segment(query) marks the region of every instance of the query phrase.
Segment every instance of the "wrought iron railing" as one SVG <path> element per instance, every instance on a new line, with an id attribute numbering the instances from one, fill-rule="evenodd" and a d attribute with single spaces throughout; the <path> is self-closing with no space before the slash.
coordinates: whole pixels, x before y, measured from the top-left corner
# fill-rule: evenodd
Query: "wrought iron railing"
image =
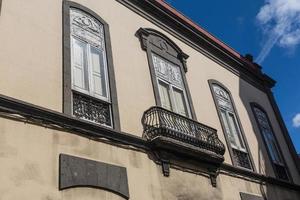
<path id="1" fill-rule="evenodd" d="M 249 156 L 249 154 L 245 152 L 232 148 L 233 158 L 233 159 L 237 166 L 249 169 L 251 170 L 252 168 Z"/>
<path id="2" fill-rule="evenodd" d="M 284 180 L 288 181 L 289 179 L 289 177 L 286 170 L 285 166 L 279 164 L 275 164 L 274 162 L 275 172 L 276 173 L 278 178 Z"/>
<path id="3" fill-rule="evenodd" d="M 216 130 L 198 122 L 173 112 L 166 109 L 160 107 L 154 106 L 144 112 L 142 119 L 142 122 L 144 130 L 143 136 L 148 140 L 153 140 L 156 138 L 161 136 L 171 138 L 184 143 L 188 144 L 193 145 L 207 151 L 213 152 L 220 155 L 224 155 L 225 151 L 225 147 L 223 143 L 218 138 Z"/>
<path id="4" fill-rule="evenodd" d="M 105 102 L 89 96 L 75 92 L 73 92 L 73 115 L 76 117 L 90 121 L 100 124 L 108 126 L 112 126 L 111 119 L 110 108 L 109 103 Z"/>

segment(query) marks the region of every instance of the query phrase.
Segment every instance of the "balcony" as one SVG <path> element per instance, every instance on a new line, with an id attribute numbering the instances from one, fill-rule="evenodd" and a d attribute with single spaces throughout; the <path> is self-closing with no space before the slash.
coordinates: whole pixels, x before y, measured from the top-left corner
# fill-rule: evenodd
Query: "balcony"
<path id="1" fill-rule="evenodd" d="M 144 128 L 143 136 L 150 144 L 154 150 L 162 151 L 161 150 L 186 157 L 192 157 L 195 159 L 218 165 L 224 161 L 225 145 L 218 139 L 217 130 L 193 120 L 160 107 L 154 106 L 144 112 L 142 119 L 143 128 Z"/>

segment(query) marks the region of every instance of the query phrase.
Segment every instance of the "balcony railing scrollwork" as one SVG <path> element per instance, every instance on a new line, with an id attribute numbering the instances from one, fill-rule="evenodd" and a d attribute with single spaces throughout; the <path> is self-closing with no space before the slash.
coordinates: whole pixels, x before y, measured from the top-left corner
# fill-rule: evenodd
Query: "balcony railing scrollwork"
<path id="1" fill-rule="evenodd" d="M 191 145 L 204 151 L 217 154 L 219 156 L 223 156 L 225 152 L 225 147 L 223 143 L 219 140 L 216 130 L 198 122 L 193 120 L 160 107 L 154 106 L 144 112 L 142 119 L 142 123 L 144 128 L 144 136 L 148 141 L 152 141 L 159 137 L 170 138 L 181 143 Z"/>

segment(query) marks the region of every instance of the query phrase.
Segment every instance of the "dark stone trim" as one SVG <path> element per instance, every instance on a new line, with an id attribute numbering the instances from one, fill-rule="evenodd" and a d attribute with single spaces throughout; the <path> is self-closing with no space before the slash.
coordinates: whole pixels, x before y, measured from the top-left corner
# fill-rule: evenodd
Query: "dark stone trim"
<path id="1" fill-rule="evenodd" d="M 222 129 L 222 130 L 224 134 L 227 146 L 229 150 L 230 155 L 233 165 L 238 167 L 237 164 L 233 158 L 233 153 L 232 148 L 227 135 L 226 132 L 223 122 L 222 122 L 220 110 L 218 106 L 217 100 L 214 93 L 213 86 L 214 84 L 219 86 L 223 88 L 229 95 L 235 114 L 237 119 L 238 125 L 240 129 L 243 139 L 244 140 L 248 155 L 249 155 L 251 166 L 253 171 L 256 172 L 256 168 L 253 159 L 248 143 L 246 139 L 245 133 L 238 114 L 231 92 L 227 88 L 227 87 L 218 81 L 216 80 L 211 79 L 209 80 L 208 81 L 209 85 L 212 95 L 213 99 L 217 112 Z"/>
<path id="2" fill-rule="evenodd" d="M 271 104 L 273 110 L 276 118 L 279 123 L 282 132 L 289 150 L 292 156 L 292 157 L 297 169 L 298 169 L 299 174 L 300 176 L 300 160 L 298 156 L 297 152 L 289 134 L 289 132 L 285 124 L 281 114 L 278 106 L 276 102 L 273 94 L 271 90 L 269 89 L 267 89 L 267 95 Z"/>
<path id="3" fill-rule="evenodd" d="M 97 161 L 82 158 L 64 154 L 60 154 L 59 159 L 59 189 L 62 190 L 77 187 L 90 187 L 102 189 L 112 192 L 125 198 L 129 200 L 129 192 L 128 183 L 127 172 L 125 167 L 118 166 Z"/>
<path id="4" fill-rule="evenodd" d="M 89 123 L 89 122 L 72 117 L 69 115 L 58 112 L 38 106 L 19 100 L 9 97 L 0 94 L 0 109 L 1 113 L 12 114 L 16 114 L 24 117 L 25 121 L 30 123 L 31 121 L 38 125 L 43 127 L 45 126 L 51 129 L 56 129 L 60 126 L 63 131 L 71 132 L 71 133 L 97 141 L 102 138 L 108 139 L 116 144 L 126 145 L 131 146 L 144 151 L 151 152 L 151 148 L 146 140 L 142 138 L 134 136 L 134 135 L 106 128 L 93 123 Z M 300 191 L 300 185 L 298 185 L 280 180 L 279 179 L 267 176 L 248 170 L 237 167 L 228 164 L 222 163 L 220 169 L 225 171 L 241 175 L 261 181 L 291 189 L 298 191 Z M 6 116 L 0 116 L 3 118 Z"/>
<path id="5" fill-rule="evenodd" d="M 91 10 L 77 3 L 65 0 L 63 2 L 63 111 L 65 114 L 72 115 L 72 105 L 71 72 L 71 64 L 70 29 L 70 8 L 76 8 L 81 10 L 87 13 L 92 16 L 104 25 L 104 32 L 106 51 L 107 58 L 108 74 L 110 90 L 111 103 L 113 127 L 116 130 L 120 130 L 120 124 L 118 104 L 114 70 L 113 63 L 111 43 L 110 37 L 109 26 L 100 16 Z"/>
<path id="6" fill-rule="evenodd" d="M 0 15 L 1 17 L 2 5 L 2 0 L 0 0 Z"/>
<path id="7" fill-rule="evenodd" d="M 267 148 L 267 143 L 265 140 L 264 136 L 262 135 L 262 131 L 255 113 L 254 108 L 255 107 L 259 109 L 266 114 L 267 119 L 273 133 L 274 138 L 279 149 L 280 156 L 282 157 L 286 171 L 287 171 L 287 175 L 289 179 L 289 180 L 293 182 L 293 180 L 289 170 L 288 165 L 287 165 L 281 149 L 281 147 L 278 142 L 278 140 L 275 134 L 274 130 L 272 126 L 272 124 L 269 119 L 268 113 L 266 112 L 264 108 L 257 103 L 253 102 L 250 103 L 250 104 L 253 116 L 254 116 L 256 123 L 257 126 L 261 136 L 264 143 L 265 148 L 267 149 L 269 160 L 270 161 L 273 168 L 273 171 L 276 177 L 278 178 L 278 175 L 275 169 L 275 167 L 273 161 L 272 162 L 270 151 L 268 147 Z"/>
<path id="8" fill-rule="evenodd" d="M 63 27 L 62 31 L 63 37 L 63 84 L 63 113 L 70 115 L 72 115 L 72 93 L 71 89 L 72 85 L 71 76 L 71 59 L 70 38 L 70 17 L 69 10 L 70 6 L 68 5 L 68 1 L 64 1 L 63 4 L 63 14 L 62 12 L 63 18 L 63 24 L 62 22 Z"/>
<path id="9" fill-rule="evenodd" d="M 279 186 L 293 190 L 298 191 L 300 191 L 300 185 L 289 182 L 284 181 L 277 178 L 272 177 L 261 174 L 248 170 L 247 170 L 237 167 L 224 163 L 223 163 L 220 168 L 222 170 L 239 175 L 255 179 L 256 180 L 274 185 Z"/>
<path id="10" fill-rule="evenodd" d="M 139 37 L 141 44 L 141 48 L 146 51 L 148 60 L 151 77 L 154 93 L 156 103 L 158 106 L 162 106 L 159 96 L 159 91 L 155 73 L 154 69 L 154 65 L 152 59 L 152 52 L 177 65 L 180 67 L 181 73 L 186 94 L 189 108 L 191 114 L 191 118 L 197 120 L 191 96 L 187 82 L 184 72 L 187 72 L 186 60 L 189 56 L 182 51 L 173 41 L 163 34 L 153 29 L 147 28 L 141 28 L 136 32 L 136 36 Z M 152 41 L 156 37 L 161 39 L 161 41 L 165 42 L 169 47 L 176 51 L 176 55 L 172 55 L 172 51 L 170 54 L 168 50 L 164 51 L 158 48 L 159 44 L 154 43 L 157 41 Z"/>
<path id="11" fill-rule="evenodd" d="M 275 85 L 275 81 L 266 75 L 261 72 L 260 67 L 255 70 L 245 62 L 238 60 L 235 56 L 231 55 L 228 51 L 198 30 L 193 27 L 185 22 L 177 16 L 170 12 L 170 11 L 154 0 L 144 1 L 146 0 L 116 0 L 136 13 L 158 26 L 167 32 L 175 37 L 216 62 L 226 69 L 230 71 L 241 78 L 260 90 L 265 91 L 265 86 L 270 88 Z"/>
<path id="12" fill-rule="evenodd" d="M 266 198 L 264 198 L 264 197 L 252 194 L 251 194 L 240 192 L 241 200 L 266 200 Z"/>
<path id="13" fill-rule="evenodd" d="M 40 124 L 49 125 L 50 129 L 52 124 L 60 127 L 64 130 L 71 132 L 78 135 L 87 137 L 95 140 L 103 138 L 113 141 L 120 144 L 131 145 L 134 147 L 139 148 L 144 150 L 148 150 L 147 142 L 143 139 L 134 135 L 107 128 L 103 126 L 90 122 L 73 117 L 67 114 L 62 113 L 51 110 L 28 103 L 18 100 L 2 95 L 0 95 L 0 110 L 4 112 L 17 114 L 22 116 L 29 120 L 38 120 Z"/>

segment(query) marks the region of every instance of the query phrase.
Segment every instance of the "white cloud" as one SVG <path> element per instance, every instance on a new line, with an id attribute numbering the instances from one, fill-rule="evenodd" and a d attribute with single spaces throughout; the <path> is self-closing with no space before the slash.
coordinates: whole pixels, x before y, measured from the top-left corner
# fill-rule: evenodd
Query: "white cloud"
<path id="1" fill-rule="evenodd" d="M 292 121 L 293 121 L 293 126 L 297 128 L 300 127 L 300 113 L 299 113 L 295 115 Z"/>
<path id="2" fill-rule="evenodd" d="M 276 45 L 286 48 L 292 48 L 300 43 L 300 0 L 265 0 L 265 5 L 261 7 L 259 12 L 256 17 L 257 20 L 263 32 L 268 37 L 261 50 L 261 51 L 256 60 L 259 63 L 263 62 L 270 52 L 272 48 Z"/>

